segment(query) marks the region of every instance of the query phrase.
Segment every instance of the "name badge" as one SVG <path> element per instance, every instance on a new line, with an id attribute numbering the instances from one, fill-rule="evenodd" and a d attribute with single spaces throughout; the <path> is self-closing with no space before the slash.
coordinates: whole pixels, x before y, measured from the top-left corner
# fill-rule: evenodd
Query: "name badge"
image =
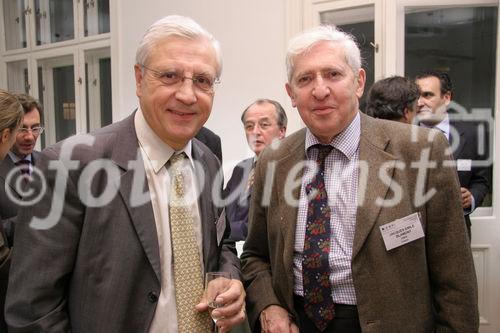
<path id="1" fill-rule="evenodd" d="M 471 159 L 457 159 L 457 171 L 471 171 L 472 161 Z"/>
<path id="2" fill-rule="evenodd" d="M 386 250 L 388 251 L 413 241 L 418 239 L 424 237 L 424 234 L 421 222 L 418 213 L 415 213 L 389 223 L 383 225 L 379 227 L 385 244 Z"/>

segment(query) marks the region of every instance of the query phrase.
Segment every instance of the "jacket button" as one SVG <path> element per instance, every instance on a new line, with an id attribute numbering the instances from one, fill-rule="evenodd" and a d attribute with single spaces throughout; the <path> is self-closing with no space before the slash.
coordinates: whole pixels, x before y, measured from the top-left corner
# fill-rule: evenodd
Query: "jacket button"
<path id="1" fill-rule="evenodd" d="M 149 302 L 154 303 L 158 301 L 158 295 L 154 292 L 152 291 L 148 293 L 148 298 Z"/>

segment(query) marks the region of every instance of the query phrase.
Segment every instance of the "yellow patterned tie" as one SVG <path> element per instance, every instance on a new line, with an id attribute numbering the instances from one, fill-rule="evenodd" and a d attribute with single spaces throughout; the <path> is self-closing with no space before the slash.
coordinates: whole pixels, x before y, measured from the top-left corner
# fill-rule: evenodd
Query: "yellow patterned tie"
<path id="1" fill-rule="evenodd" d="M 207 312 L 199 313 L 195 310 L 195 306 L 201 300 L 203 293 L 203 278 L 201 270 L 201 263 L 195 234 L 194 223 L 191 208 L 187 203 L 185 196 L 186 185 L 189 179 L 183 171 L 189 171 L 189 168 L 182 168 L 187 162 L 185 152 L 171 157 L 169 161 L 169 171 L 171 182 L 169 197 L 169 209 L 174 271 L 174 282 L 177 308 L 178 330 L 179 333 L 204 332 L 210 332 L 212 323 L 210 318 Z"/>
<path id="2" fill-rule="evenodd" d="M 255 177 L 255 163 L 256 165 L 255 161 L 252 166 L 252 169 L 250 170 L 248 178 L 245 189 L 245 193 L 248 193 L 252 188 L 254 183 Z"/>

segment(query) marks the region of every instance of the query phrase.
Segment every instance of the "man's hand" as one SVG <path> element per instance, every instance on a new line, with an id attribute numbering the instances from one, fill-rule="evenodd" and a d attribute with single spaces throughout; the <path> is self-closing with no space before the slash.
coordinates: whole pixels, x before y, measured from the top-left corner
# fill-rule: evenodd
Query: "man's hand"
<path id="1" fill-rule="evenodd" d="M 236 279 L 231 279 L 229 289 L 216 297 L 215 301 L 219 304 L 224 304 L 221 308 L 214 309 L 212 313 L 213 316 L 218 318 L 216 325 L 218 326 L 221 333 L 227 332 L 236 325 L 242 323 L 246 317 L 245 304 L 245 293 L 242 282 Z M 207 311 L 208 307 L 207 301 L 204 295 L 200 303 L 196 305 L 196 310 L 200 312 Z"/>
<path id="2" fill-rule="evenodd" d="M 288 311 L 282 307 L 275 305 L 270 305 L 263 310 L 260 315 L 260 320 L 262 332 L 267 333 L 299 333 L 299 329 L 290 319 Z"/>
<path id="3" fill-rule="evenodd" d="M 461 187 L 462 205 L 463 209 L 468 209 L 471 207 L 472 201 L 472 195 L 470 191 L 467 188 Z"/>

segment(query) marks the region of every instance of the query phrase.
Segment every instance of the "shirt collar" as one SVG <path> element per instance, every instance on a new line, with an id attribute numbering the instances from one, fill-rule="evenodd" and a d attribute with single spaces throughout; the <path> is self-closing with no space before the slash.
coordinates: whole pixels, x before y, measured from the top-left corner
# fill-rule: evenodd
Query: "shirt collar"
<path id="1" fill-rule="evenodd" d="M 425 127 L 430 128 L 434 128 L 440 130 L 445 135 L 447 139 L 449 139 L 450 127 L 450 121 L 449 116 L 447 113 L 444 118 L 441 122 L 436 125 L 432 126 L 428 126 L 422 123 L 422 126 Z"/>
<path id="2" fill-rule="evenodd" d="M 194 167 L 194 162 L 192 156 L 192 140 L 189 141 L 184 148 L 179 151 L 176 151 L 161 139 L 156 134 L 146 121 L 140 107 L 139 107 L 134 117 L 135 130 L 140 145 L 150 162 L 155 173 L 158 173 L 167 162 L 173 154 L 184 152 L 190 160 L 192 166 Z"/>
<path id="3" fill-rule="evenodd" d="M 8 151 L 8 154 L 10 158 L 11 158 L 14 163 L 16 163 L 23 159 L 26 160 L 30 161 L 30 164 L 33 164 L 32 158 L 32 154 L 28 154 L 27 156 L 23 158 L 19 158 L 16 154 L 11 151 Z"/>
<path id="4" fill-rule="evenodd" d="M 351 122 L 345 129 L 332 139 L 331 143 L 329 144 L 342 153 L 350 160 L 354 157 L 357 151 L 359 146 L 361 130 L 360 127 L 360 115 L 358 110 L 355 117 Z M 310 147 L 316 144 L 322 144 L 307 127 L 306 133 L 305 148 L 307 153 Z"/>

